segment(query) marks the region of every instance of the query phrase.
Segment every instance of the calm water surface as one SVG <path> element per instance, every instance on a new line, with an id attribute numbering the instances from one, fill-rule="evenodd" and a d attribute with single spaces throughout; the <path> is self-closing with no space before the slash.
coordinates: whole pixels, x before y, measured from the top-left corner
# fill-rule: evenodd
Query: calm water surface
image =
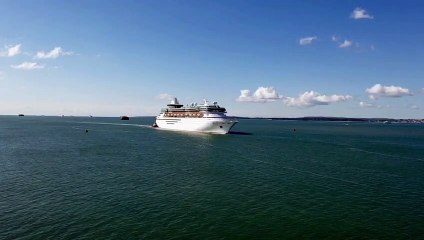
<path id="1" fill-rule="evenodd" d="M 153 118 L 133 118 L 129 121 L 121 121 L 117 118 L 31 117 L 0 116 L 0 239 L 301 239 L 424 239 L 424 125 L 388 125 L 364 123 L 342 123 L 252 120 L 242 120 L 233 130 L 252 134 L 213 135 L 164 131 L 150 128 Z"/>

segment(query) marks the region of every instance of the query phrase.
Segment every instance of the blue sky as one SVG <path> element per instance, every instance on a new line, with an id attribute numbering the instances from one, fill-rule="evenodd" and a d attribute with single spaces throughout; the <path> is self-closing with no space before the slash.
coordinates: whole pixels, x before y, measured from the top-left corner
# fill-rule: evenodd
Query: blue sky
<path id="1" fill-rule="evenodd" d="M 205 98 L 218 101 L 231 115 L 273 117 L 326 116 L 424 118 L 424 32 L 422 28 L 424 21 L 424 2 L 420 1 L 189 1 L 23 1 L 3 1 L 0 22 L 0 114 L 89 115 L 106 116 L 133 115 L 154 115 L 167 103 L 169 96 L 177 96 L 182 103 L 200 102 Z"/>

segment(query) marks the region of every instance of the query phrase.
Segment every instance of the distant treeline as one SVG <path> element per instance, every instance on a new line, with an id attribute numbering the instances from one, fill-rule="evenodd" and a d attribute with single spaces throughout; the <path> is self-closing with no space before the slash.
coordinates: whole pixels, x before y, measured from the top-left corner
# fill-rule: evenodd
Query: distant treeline
<path id="1" fill-rule="evenodd" d="M 424 119 L 402 119 L 380 118 L 358 118 L 336 117 L 316 117 L 312 116 L 310 117 L 288 118 L 272 118 L 250 117 L 238 117 L 234 116 L 235 118 L 242 119 L 253 119 L 274 120 L 289 120 L 294 121 L 292 120 L 301 121 L 328 121 L 349 122 L 366 122 L 387 123 L 397 123 L 418 124 L 424 124 Z"/>

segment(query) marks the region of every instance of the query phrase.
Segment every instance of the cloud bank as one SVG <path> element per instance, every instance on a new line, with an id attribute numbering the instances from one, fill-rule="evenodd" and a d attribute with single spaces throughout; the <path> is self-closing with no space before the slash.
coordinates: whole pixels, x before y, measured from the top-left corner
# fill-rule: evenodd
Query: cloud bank
<path id="1" fill-rule="evenodd" d="M 42 69 L 45 67 L 42 65 L 37 64 L 39 63 L 31 62 L 23 62 L 22 64 L 16 65 L 11 65 L 12 68 L 16 69 L 27 70 Z"/>
<path id="2" fill-rule="evenodd" d="M 241 94 L 236 100 L 240 102 L 268 102 L 277 100 L 282 98 L 282 96 L 278 94 L 274 88 L 275 87 L 260 87 L 252 94 L 250 90 L 240 90 Z"/>
<path id="3" fill-rule="evenodd" d="M 317 39 L 317 37 L 315 36 L 311 36 L 313 37 L 305 37 L 300 39 L 299 42 L 300 45 L 307 45 L 312 44 L 313 41 Z"/>
<path id="4" fill-rule="evenodd" d="M 374 17 L 372 16 L 364 9 L 358 7 L 354 9 L 350 16 L 350 18 L 352 18 L 356 20 L 363 19 L 373 19 Z"/>
<path id="5" fill-rule="evenodd" d="M 325 95 L 322 95 L 317 92 L 313 91 L 308 91 L 295 98 L 291 97 L 287 97 L 284 99 L 284 103 L 288 106 L 295 107 L 311 107 L 319 105 L 328 105 L 332 103 L 334 103 L 346 101 L 352 99 L 352 96 L 348 95 L 333 95 L 329 96 Z"/>
<path id="6" fill-rule="evenodd" d="M 375 99 L 381 96 L 384 97 L 394 97 L 411 96 L 413 95 L 410 91 L 409 89 L 398 86 L 384 86 L 380 84 L 376 84 L 370 88 L 367 88 L 366 91 L 369 95 L 370 100 L 371 99 Z"/>

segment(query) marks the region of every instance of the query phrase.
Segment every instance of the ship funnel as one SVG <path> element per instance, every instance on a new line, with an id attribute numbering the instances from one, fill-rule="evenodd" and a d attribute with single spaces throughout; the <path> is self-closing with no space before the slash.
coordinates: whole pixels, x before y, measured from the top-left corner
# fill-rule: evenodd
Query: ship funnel
<path id="1" fill-rule="evenodd" d="M 174 104 L 178 105 L 179 103 L 177 99 L 178 98 L 173 98 L 175 99 L 171 100 L 171 104 Z"/>

